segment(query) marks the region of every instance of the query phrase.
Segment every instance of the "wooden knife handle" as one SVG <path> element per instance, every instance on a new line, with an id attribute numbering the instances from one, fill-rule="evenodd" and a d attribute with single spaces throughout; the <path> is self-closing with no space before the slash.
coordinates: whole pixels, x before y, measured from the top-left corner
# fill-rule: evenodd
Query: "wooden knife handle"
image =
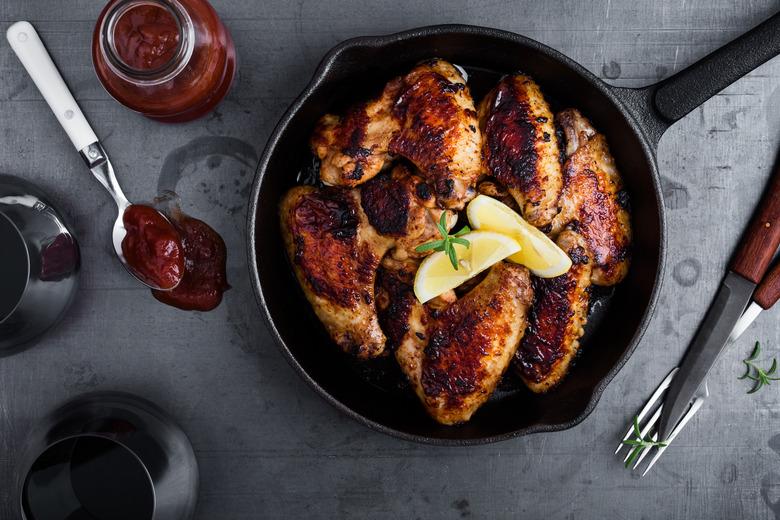
<path id="1" fill-rule="evenodd" d="M 753 298 L 764 310 L 771 308 L 780 298 L 780 261 L 772 269 L 763 279 L 754 292 Z"/>
<path id="2" fill-rule="evenodd" d="M 780 161 L 779 161 L 765 191 L 760 204 L 750 223 L 732 260 L 731 270 L 757 284 L 761 281 L 780 243 Z"/>

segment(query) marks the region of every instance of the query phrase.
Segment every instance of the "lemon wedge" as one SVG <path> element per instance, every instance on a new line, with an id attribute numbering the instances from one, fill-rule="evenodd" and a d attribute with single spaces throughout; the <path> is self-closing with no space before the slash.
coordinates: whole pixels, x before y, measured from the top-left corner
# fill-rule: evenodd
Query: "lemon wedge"
<path id="1" fill-rule="evenodd" d="M 572 265 L 571 258 L 543 233 L 538 229 L 525 221 L 521 216 L 506 205 L 495 199 L 484 195 L 478 195 L 467 205 L 467 216 L 472 228 L 505 234 L 514 238 L 521 246 L 521 251 L 509 257 L 510 261 L 524 265 L 535 275 L 544 278 L 552 278 L 566 273 Z"/>
<path id="2" fill-rule="evenodd" d="M 511 236 L 489 231 L 473 231 L 460 236 L 469 242 L 469 247 L 456 243 L 452 245 L 457 256 L 458 270 L 454 268 L 448 255 L 443 251 L 438 251 L 425 258 L 418 268 L 414 282 L 414 292 L 420 302 L 424 303 L 461 284 L 500 261 L 520 251 L 522 246 Z"/>

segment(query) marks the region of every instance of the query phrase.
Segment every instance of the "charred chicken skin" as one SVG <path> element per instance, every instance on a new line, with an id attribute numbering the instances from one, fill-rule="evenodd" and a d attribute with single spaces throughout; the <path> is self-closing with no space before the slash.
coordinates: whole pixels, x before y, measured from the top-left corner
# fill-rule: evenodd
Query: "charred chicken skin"
<path id="1" fill-rule="evenodd" d="M 464 77 L 458 69 L 446 61 L 435 59 L 420 64 L 400 80 L 403 85 L 393 111 L 401 123 L 401 130 L 390 143 L 390 152 L 406 158 L 415 164 L 432 186 L 440 204 L 445 208 L 462 209 L 475 195 L 475 183 L 482 170 L 480 153 L 481 139 L 474 103 Z"/>
<path id="2" fill-rule="evenodd" d="M 530 224 L 540 227 L 548 225 L 558 212 L 558 201 L 562 186 L 562 177 L 559 147 L 551 111 L 539 87 L 529 76 L 518 74 L 503 78 L 499 83 L 480 103 L 479 118 L 483 136 L 483 156 L 486 172 L 504 185 L 520 207 L 523 216 Z"/>
<path id="3" fill-rule="evenodd" d="M 356 186 L 376 176 L 393 156 L 401 156 L 412 162 L 420 171 L 422 176 L 431 186 L 440 206 L 447 208 L 461 209 L 475 194 L 475 183 L 481 171 L 480 147 L 481 140 L 474 103 L 463 76 L 457 68 L 446 61 L 435 59 L 419 64 L 406 75 L 390 81 L 379 98 L 353 107 L 344 116 L 326 115 L 319 121 L 311 140 L 311 148 L 321 162 L 320 175 L 323 182 L 330 185 Z"/>
<path id="4" fill-rule="evenodd" d="M 386 269 L 380 277 L 380 314 L 383 325 L 396 348 L 395 353 L 396 359 L 428 414 L 440 424 L 451 425 L 468 421 L 473 414 L 492 394 L 511 361 L 525 330 L 527 311 L 533 296 L 528 270 L 518 265 L 501 262 L 492 267 L 487 276 L 475 287 L 458 300 L 442 306 L 420 305 L 414 297 L 407 273 L 397 273 Z M 381 307 L 387 301 L 390 306 Z"/>
<path id="5" fill-rule="evenodd" d="M 335 342 L 344 350 L 362 358 L 376 357 L 384 351 L 386 338 L 377 318 L 374 290 L 377 270 L 382 259 L 388 251 L 392 250 L 392 256 L 401 260 L 425 256 L 413 250 L 416 246 L 429 240 L 437 234 L 436 221 L 444 211 L 447 215 L 447 228 L 455 224 L 455 213 L 438 208 L 428 186 L 405 166 L 399 165 L 390 172 L 385 172 L 362 186 L 360 190 L 332 187 L 318 188 L 310 186 L 295 187 L 284 197 L 280 209 L 282 234 L 296 275 L 309 302 Z"/>
<path id="6" fill-rule="evenodd" d="M 316 126 L 310 143 L 312 151 L 320 160 L 320 179 L 327 185 L 354 187 L 374 177 L 382 170 L 389 158 L 388 146 L 391 140 L 400 130 L 400 123 L 392 112 L 400 85 L 396 83 L 389 83 L 379 98 L 353 106 L 342 116 L 328 114 L 322 117 Z"/>
<path id="7" fill-rule="evenodd" d="M 438 208 L 435 196 L 429 184 L 418 175 L 414 174 L 409 167 L 399 164 L 390 171 L 385 171 L 360 187 L 361 203 L 370 223 L 378 233 L 395 241 L 392 253 L 395 258 L 402 260 L 409 257 L 421 257 L 426 255 L 415 251 L 414 247 L 439 237 L 436 224 L 444 211 L 447 215 L 448 229 L 455 224 L 457 217 L 454 212 Z"/>
<path id="8" fill-rule="evenodd" d="M 392 240 L 381 236 L 371 227 L 359 203 L 357 191 L 334 188 L 321 189 L 309 186 L 300 186 L 292 189 L 283 198 L 280 208 L 282 235 L 297 278 L 314 311 L 337 345 L 360 358 L 371 358 L 381 354 L 385 346 L 385 336 L 379 325 L 374 304 L 374 296 L 376 272 L 382 257 L 392 244 Z"/>
<path id="9" fill-rule="evenodd" d="M 608 286 L 620 283 L 627 273 L 631 231 L 626 197 L 620 176 L 607 146 L 605 137 L 597 132 L 590 122 L 576 110 L 568 109 L 559 113 L 556 119 L 564 134 L 566 141 L 565 153 L 567 158 L 563 170 L 563 188 L 560 199 L 561 210 L 552 223 L 552 235 L 557 234 L 557 243 L 572 258 L 572 268 L 564 275 L 550 279 L 534 279 L 535 301 L 530 315 L 528 331 L 516 355 L 516 367 L 527 386 L 534 392 L 545 392 L 559 383 L 566 374 L 579 348 L 579 342 L 587 318 L 590 284 Z"/>
<path id="10" fill-rule="evenodd" d="M 596 285 L 611 286 L 621 282 L 628 271 L 631 236 L 627 195 L 623 188 L 622 181 L 608 148 L 605 137 L 597 132 L 586 118 L 576 109 L 567 109 L 558 114 L 557 121 L 565 134 L 567 159 L 564 166 L 564 185 L 560 200 L 561 210 L 553 222 L 552 231 L 556 233 L 567 227 L 578 231 L 586 241 L 588 252 L 593 264 L 591 281 Z"/>
<path id="11" fill-rule="evenodd" d="M 579 340 L 583 333 L 588 311 L 591 268 L 584 238 L 573 231 L 567 230 L 558 235 L 557 244 L 572 258 L 572 266 L 568 272 L 558 277 L 545 279 L 533 277 L 534 302 L 529 314 L 527 331 L 515 356 L 518 372 L 528 388 L 537 393 L 543 393 L 557 385 L 566 374 L 579 348 Z"/>

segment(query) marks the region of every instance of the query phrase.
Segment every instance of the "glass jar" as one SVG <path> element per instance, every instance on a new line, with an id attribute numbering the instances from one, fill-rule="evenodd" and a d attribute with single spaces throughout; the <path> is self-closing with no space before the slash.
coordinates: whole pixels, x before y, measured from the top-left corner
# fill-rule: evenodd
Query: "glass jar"
<path id="1" fill-rule="evenodd" d="M 193 120 L 211 111 L 227 94 L 235 76 L 237 66 L 234 46 L 229 33 L 207 0 L 111 0 L 101 13 L 94 30 L 92 48 L 93 63 L 98 77 L 105 88 L 115 99 L 127 107 L 155 120 L 166 122 L 181 122 Z"/>

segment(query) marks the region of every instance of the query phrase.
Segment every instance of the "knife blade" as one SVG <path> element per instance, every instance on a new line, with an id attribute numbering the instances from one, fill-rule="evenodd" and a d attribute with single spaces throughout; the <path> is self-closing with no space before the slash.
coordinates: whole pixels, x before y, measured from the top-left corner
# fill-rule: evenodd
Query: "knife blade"
<path id="1" fill-rule="evenodd" d="M 659 424 L 659 438 L 666 439 L 685 412 L 699 388 L 727 343 L 730 336 L 752 297 L 757 284 L 729 270 L 723 281 L 695 336 L 671 385 L 666 396 Z"/>
<path id="2" fill-rule="evenodd" d="M 756 288 L 752 296 L 753 301 L 749 305 L 735 325 L 727 341 L 727 345 L 736 341 L 751 324 L 755 321 L 762 311 L 772 308 L 780 298 L 780 262 L 776 262 L 774 266 L 763 278 Z"/>
<path id="3" fill-rule="evenodd" d="M 749 304 L 747 308 L 735 325 L 727 341 L 727 345 L 736 341 L 742 334 L 755 320 L 764 309 L 754 301 Z"/>

